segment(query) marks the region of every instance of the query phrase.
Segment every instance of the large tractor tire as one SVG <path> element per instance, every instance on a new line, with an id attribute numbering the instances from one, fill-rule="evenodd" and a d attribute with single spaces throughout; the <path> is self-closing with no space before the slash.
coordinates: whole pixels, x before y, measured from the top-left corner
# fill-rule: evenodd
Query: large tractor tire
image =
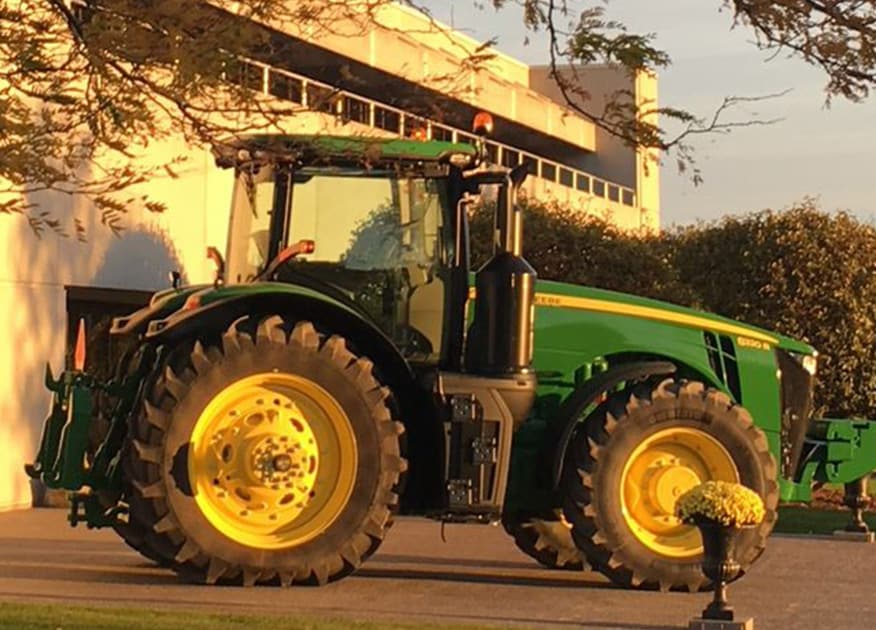
<path id="1" fill-rule="evenodd" d="M 582 571 L 585 567 L 584 557 L 573 541 L 571 533 L 571 525 L 560 513 L 545 515 L 528 515 L 521 512 L 505 513 L 502 518 L 502 523 L 505 530 L 513 539 L 518 549 L 535 560 L 545 568 L 575 571 Z"/>
<path id="2" fill-rule="evenodd" d="M 702 545 L 697 528 L 682 523 L 674 514 L 675 501 L 686 491 L 707 480 L 738 482 L 756 491 L 764 500 L 767 515 L 762 523 L 743 535 L 738 558 L 744 572 L 761 554 L 776 519 L 778 497 L 777 470 L 764 433 L 754 425 L 749 413 L 723 393 L 696 382 L 668 380 L 657 385 L 645 384 L 609 397 L 582 425 L 569 449 L 562 481 L 565 517 L 572 523 L 572 537 L 591 565 L 619 585 L 647 588 L 700 590 L 708 585 L 701 573 Z"/>
<path id="3" fill-rule="evenodd" d="M 112 528 L 127 545 L 151 561 L 162 566 L 168 566 L 171 560 L 154 548 L 160 546 L 160 542 L 148 526 L 138 522 L 129 512 L 113 523 Z M 109 431 L 111 414 L 114 410 L 117 400 L 103 392 L 99 392 L 96 402 L 97 412 L 92 421 L 86 456 L 90 464 Z M 102 490 L 95 493 L 103 508 L 107 510 L 115 508 L 121 502 L 126 505 L 131 499 L 131 490 L 130 485 L 123 491 L 112 491 Z M 134 359 L 139 349 L 137 346 L 132 346 L 124 352 L 114 367 L 113 379 L 120 381 L 131 374 L 136 363 Z M 127 460 L 123 454 L 122 461 L 126 466 Z"/>
<path id="4" fill-rule="evenodd" d="M 130 447 L 130 481 L 138 497 L 131 497 L 131 516 L 138 524 L 146 524 L 159 539 L 149 547 L 171 561 L 174 569 L 188 580 L 203 582 L 324 584 L 352 573 L 377 549 L 388 527 L 391 513 L 398 501 L 397 486 L 407 464 L 400 454 L 399 437 L 404 427 L 392 415 L 389 391 L 374 377 L 371 360 L 353 354 L 342 337 L 321 335 L 310 322 L 290 322 L 275 315 L 257 322 L 246 319 L 234 323 L 213 346 L 195 342 L 183 361 L 171 361 L 145 402 Z"/>

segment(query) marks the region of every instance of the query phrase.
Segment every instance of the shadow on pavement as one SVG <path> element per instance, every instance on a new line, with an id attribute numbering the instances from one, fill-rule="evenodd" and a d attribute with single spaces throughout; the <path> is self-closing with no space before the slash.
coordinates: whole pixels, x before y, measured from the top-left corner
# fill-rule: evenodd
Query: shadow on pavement
<path id="1" fill-rule="evenodd" d="M 61 564 L 2 562 L 0 566 L 4 578 L 31 580 L 90 583 L 107 583 L 152 586 L 165 585 L 179 585 L 183 583 L 172 573 L 164 571 L 154 566 L 145 569 L 134 566 L 130 567 L 109 568 L 105 566 L 91 568 Z"/>
<path id="2" fill-rule="evenodd" d="M 617 590 L 624 590 L 623 588 L 602 580 L 595 576 L 591 579 L 587 573 L 569 573 L 569 577 L 558 577 L 507 575 L 459 571 L 450 569 L 444 570 L 414 569 L 403 568 L 397 569 L 370 567 L 366 566 L 354 573 L 353 578 L 402 579 L 435 580 L 451 582 L 461 582 L 519 586 L 582 588 Z M 484 566 L 488 563 L 471 563 L 476 566 Z M 421 557 L 417 562 L 424 564 Z M 445 560 L 444 565 L 451 564 Z M 527 565 L 528 570 L 534 568 Z"/>
<path id="3" fill-rule="evenodd" d="M 471 567 L 502 568 L 520 570 L 536 570 L 540 567 L 534 562 L 522 562 L 499 560 L 487 560 L 454 558 L 450 560 L 446 558 L 435 558 L 417 555 L 407 555 L 380 553 L 373 557 L 373 561 L 379 563 L 400 564 L 440 565 L 467 566 Z"/>

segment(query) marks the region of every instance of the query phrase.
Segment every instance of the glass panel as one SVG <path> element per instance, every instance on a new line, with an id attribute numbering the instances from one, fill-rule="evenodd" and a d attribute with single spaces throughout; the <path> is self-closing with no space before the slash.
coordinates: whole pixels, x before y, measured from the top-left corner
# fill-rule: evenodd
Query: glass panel
<path id="1" fill-rule="evenodd" d="M 490 163 L 494 164 L 498 163 L 499 153 L 499 146 L 490 142 L 486 142 L 486 149 L 488 157 Z"/>
<path id="2" fill-rule="evenodd" d="M 615 185 L 608 185 L 608 197 L 611 201 L 618 202 L 620 201 L 620 194 L 619 187 Z"/>
<path id="3" fill-rule="evenodd" d="M 502 165 L 508 167 L 512 167 L 517 166 L 520 162 L 520 156 L 519 152 L 513 150 L 506 147 L 503 151 L 502 160 Z"/>
<path id="4" fill-rule="evenodd" d="M 418 138 L 425 139 L 428 126 L 426 121 L 424 119 L 416 117 L 407 114 L 404 119 L 404 125 L 403 136 L 409 138 Z"/>
<path id="5" fill-rule="evenodd" d="M 329 173 L 303 169 L 295 173 L 289 242 L 307 239 L 315 242 L 314 253 L 299 256 L 286 267 L 287 273 L 307 275 L 337 287 L 359 304 L 408 356 L 430 361 L 440 356 L 443 325 L 444 296 L 443 269 L 441 244 L 453 242 L 445 232 L 446 185 L 444 180 L 397 177 L 394 173 L 345 170 Z"/>
<path id="6" fill-rule="evenodd" d="M 269 77 L 269 88 L 270 94 L 279 98 L 297 103 L 301 103 L 303 86 L 301 80 L 275 71 L 271 71 Z"/>
<path id="7" fill-rule="evenodd" d="M 602 180 L 596 179 L 592 180 L 593 190 L 593 194 L 600 197 L 605 197 L 606 193 L 606 183 Z"/>
<path id="8" fill-rule="evenodd" d="M 398 112 L 379 106 L 375 105 L 375 119 L 374 123 L 375 127 L 398 134 L 400 131 L 401 117 Z"/>
<path id="9" fill-rule="evenodd" d="M 556 181 L 557 170 L 556 165 L 546 162 L 541 162 L 541 177 L 552 182 Z"/>
<path id="10" fill-rule="evenodd" d="M 473 146 L 477 146 L 477 138 L 474 136 L 460 132 L 457 135 L 457 142 L 461 143 L 465 143 L 469 144 Z"/>
<path id="11" fill-rule="evenodd" d="M 314 111 L 333 112 L 333 105 L 335 90 L 308 82 L 307 87 L 307 102 L 308 108 Z"/>
<path id="12" fill-rule="evenodd" d="M 344 116 L 347 120 L 365 124 L 369 124 L 370 118 L 368 103 L 357 98 L 349 96 L 345 96 L 343 100 Z"/>
<path id="13" fill-rule="evenodd" d="M 622 201 L 624 205 L 631 206 L 635 206 L 635 196 L 632 190 L 626 189 L 622 189 Z"/>
<path id="14" fill-rule="evenodd" d="M 584 192 L 590 192 L 591 188 L 591 181 L 589 176 L 581 174 L 577 174 L 576 182 L 576 186 L 577 190 Z"/>
<path id="15" fill-rule="evenodd" d="M 453 131 L 450 129 L 433 123 L 432 128 L 432 139 L 440 141 L 453 142 Z"/>
<path id="16" fill-rule="evenodd" d="M 559 175 L 559 182 L 562 186 L 573 187 L 574 176 L 573 172 L 569 170 L 564 168 L 560 168 Z"/>
<path id="17" fill-rule="evenodd" d="M 263 81 L 263 77 L 265 68 L 239 59 L 230 59 L 226 62 L 225 69 L 226 77 L 229 81 L 250 89 L 260 92 L 264 90 Z"/>

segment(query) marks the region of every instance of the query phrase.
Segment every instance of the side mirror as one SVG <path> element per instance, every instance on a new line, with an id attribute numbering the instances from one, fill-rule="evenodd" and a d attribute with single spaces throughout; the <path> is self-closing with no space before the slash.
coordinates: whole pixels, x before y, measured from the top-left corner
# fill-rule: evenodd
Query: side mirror
<path id="1" fill-rule="evenodd" d="M 179 290 L 181 286 L 182 279 L 180 271 L 176 270 L 169 271 L 169 279 L 171 283 L 171 287 L 175 290 Z"/>

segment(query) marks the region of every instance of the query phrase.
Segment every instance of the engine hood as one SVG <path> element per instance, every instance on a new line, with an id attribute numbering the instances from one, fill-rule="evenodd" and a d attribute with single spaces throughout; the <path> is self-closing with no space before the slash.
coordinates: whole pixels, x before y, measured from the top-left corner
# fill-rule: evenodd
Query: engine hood
<path id="1" fill-rule="evenodd" d="M 816 350 L 808 344 L 774 332 L 714 314 L 660 301 L 623 293 L 551 281 L 538 281 L 536 289 L 536 302 L 538 306 L 571 308 L 663 322 L 669 325 L 692 328 L 737 336 L 749 341 L 763 344 L 802 354 L 816 354 Z"/>

